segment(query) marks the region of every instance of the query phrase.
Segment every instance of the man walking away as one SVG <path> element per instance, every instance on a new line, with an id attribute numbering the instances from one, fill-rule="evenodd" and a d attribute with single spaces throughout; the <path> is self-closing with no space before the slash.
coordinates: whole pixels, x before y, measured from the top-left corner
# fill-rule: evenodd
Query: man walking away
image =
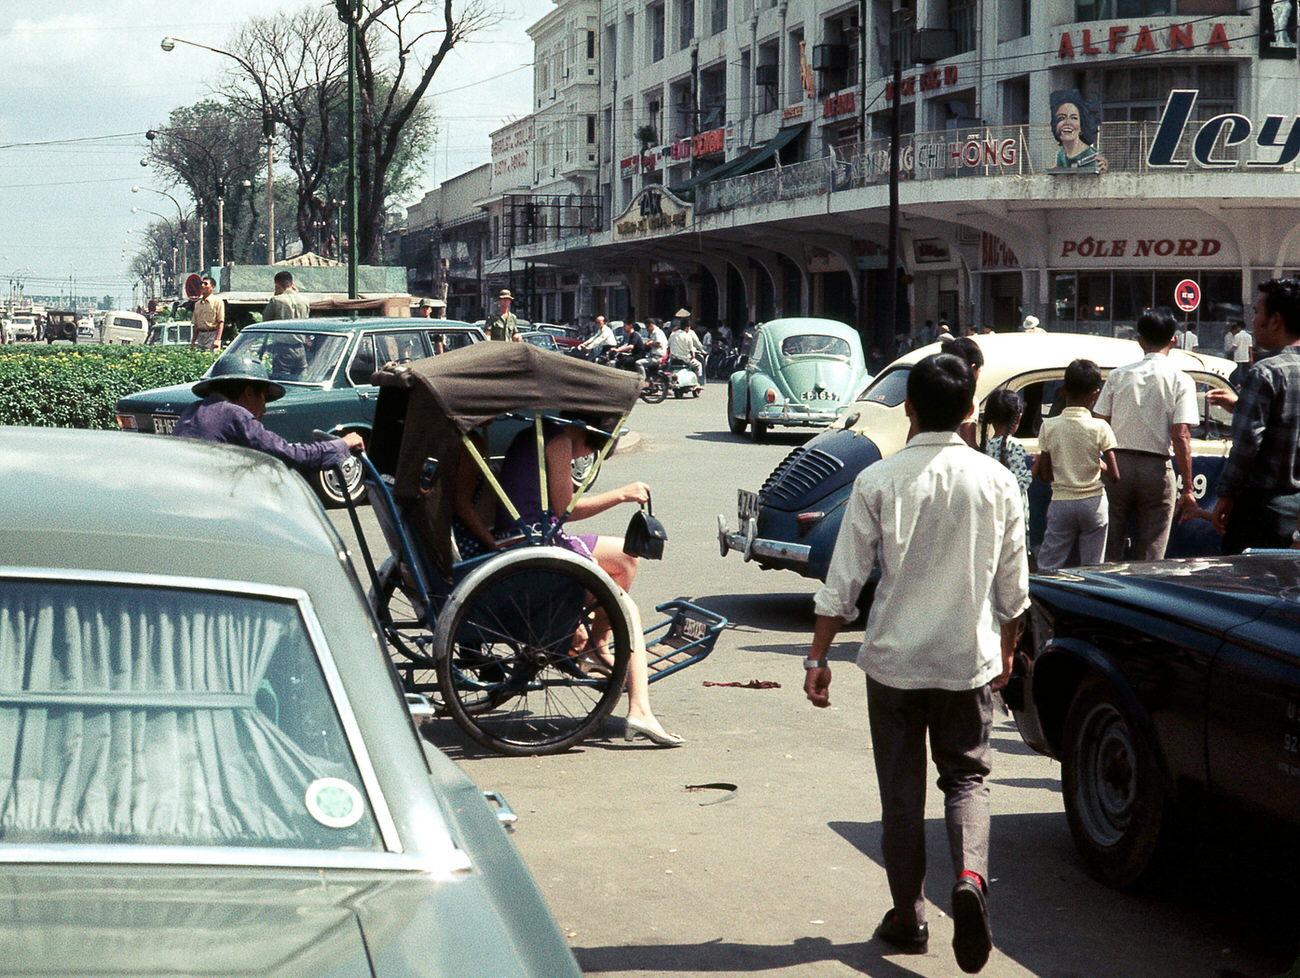
<path id="1" fill-rule="evenodd" d="M 1021 616 L 1028 606 L 1025 522 L 1017 479 L 997 461 L 970 450 L 956 430 L 973 411 L 975 380 L 969 365 L 954 355 L 936 354 L 919 361 L 909 375 L 904 406 L 915 433 L 900 452 L 864 469 L 855 480 L 824 585 L 815 597 L 816 623 L 803 688 L 814 706 L 829 707 L 828 648 L 844 622 L 857 617 L 857 600 L 879 556 L 881 572 L 857 663 L 867 674 L 868 716 L 882 806 L 882 850 L 893 904 L 874 936 L 909 953 L 925 953 L 929 935 L 924 902 L 926 735 L 938 769 L 956 881 L 952 889 L 953 945 L 958 966 L 969 974 L 981 970 L 990 954 L 991 938 L 987 908 L 989 815 L 988 786 L 993 691 L 1007 684 Z"/>
<path id="2" fill-rule="evenodd" d="M 310 305 L 306 298 L 300 293 L 294 283 L 292 273 L 286 270 L 278 272 L 274 278 L 274 294 L 263 309 L 263 321 L 294 319 L 307 319 L 310 315 Z"/>
<path id="3" fill-rule="evenodd" d="M 1176 320 L 1166 308 L 1144 312 L 1137 322 L 1138 343 L 1145 355 L 1141 361 L 1113 370 L 1107 378 L 1093 412 L 1111 425 L 1115 436 L 1119 479 L 1106 489 L 1109 500 L 1109 524 L 1105 556 L 1107 561 L 1123 560 L 1130 516 L 1134 525 L 1132 558 L 1139 561 L 1163 559 L 1176 506 L 1184 519 L 1196 511 L 1192 477 L 1190 428 L 1200 420 L 1193 380 L 1168 360 L 1176 338 Z M 1169 463 L 1170 449 L 1183 487 L 1179 489 Z"/>
<path id="4" fill-rule="evenodd" d="M 1225 358 L 1231 359 L 1236 365 L 1228 381 L 1236 388 L 1240 388 L 1243 376 L 1253 361 L 1252 333 L 1244 331 L 1244 323 L 1240 320 L 1233 320 L 1228 323 L 1229 332 L 1225 334 L 1224 347 Z"/>
<path id="5" fill-rule="evenodd" d="M 1286 548 L 1300 541 L 1298 518 L 1300 511 L 1300 279 L 1264 281 L 1254 307 L 1253 334 L 1255 343 L 1264 351 L 1275 351 L 1245 371 L 1239 393 L 1210 390 L 1206 399 L 1233 411 L 1232 446 L 1218 483 L 1218 498 L 1214 511 L 1215 526 L 1223 534 L 1222 549 L 1225 554 L 1236 554 L 1247 548 Z"/>

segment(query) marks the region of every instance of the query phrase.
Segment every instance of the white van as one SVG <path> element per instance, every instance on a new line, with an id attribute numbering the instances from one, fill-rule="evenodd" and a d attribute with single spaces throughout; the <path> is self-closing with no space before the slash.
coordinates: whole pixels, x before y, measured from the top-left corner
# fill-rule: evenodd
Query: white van
<path id="1" fill-rule="evenodd" d="M 140 345 L 144 343 L 149 330 L 149 321 L 142 315 L 131 312 L 114 311 L 105 313 L 100 341 L 105 344 L 130 345 Z"/>

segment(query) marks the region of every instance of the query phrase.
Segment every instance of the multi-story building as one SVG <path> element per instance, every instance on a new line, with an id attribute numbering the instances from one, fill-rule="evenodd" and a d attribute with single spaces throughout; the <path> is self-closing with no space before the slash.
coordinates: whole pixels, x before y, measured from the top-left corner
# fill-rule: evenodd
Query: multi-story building
<path id="1" fill-rule="evenodd" d="M 445 281 L 448 318 L 473 321 L 482 317 L 485 301 L 482 289 L 483 274 L 489 236 L 489 216 L 480 204 L 489 196 L 491 165 L 485 164 L 449 179 L 407 209 L 406 229 L 400 236 L 400 262 L 407 267 L 408 290 L 420 297 L 440 295 Z"/>
<path id="2" fill-rule="evenodd" d="M 684 302 L 703 320 L 742 323 L 775 315 L 822 314 L 857 324 L 879 340 L 929 319 L 1012 328 L 1032 312 L 1050 329 L 1118 332 L 1147 306 L 1200 303 L 1187 314 L 1207 347 L 1252 298 L 1258 280 L 1300 268 L 1300 92 L 1293 0 L 656 0 L 557 0 L 557 9 L 536 25 L 538 75 L 534 182 L 520 196 L 598 198 L 600 224 L 580 219 L 501 221 L 516 231 L 496 259 L 546 277 L 558 312 L 665 315 Z M 897 320 L 889 322 L 891 126 L 898 120 Z M 564 96 L 552 73 L 568 70 L 588 90 L 593 67 L 600 85 L 596 111 Z M 585 58 L 547 56 L 543 42 L 552 21 Z"/>

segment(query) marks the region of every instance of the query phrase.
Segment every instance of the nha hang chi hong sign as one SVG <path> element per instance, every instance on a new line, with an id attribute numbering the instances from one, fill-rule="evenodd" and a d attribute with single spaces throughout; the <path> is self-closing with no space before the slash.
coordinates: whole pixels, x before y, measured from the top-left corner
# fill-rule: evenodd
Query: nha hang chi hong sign
<path id="1" fill-rule="evenodd" d="M 693 207 L 660 186 L 650 186 L 645 188 L 633 198 L 628 208 L 613 221 L 613 233 L 615 240 L 629 240 L 685 230 L 692 222 Z"/>

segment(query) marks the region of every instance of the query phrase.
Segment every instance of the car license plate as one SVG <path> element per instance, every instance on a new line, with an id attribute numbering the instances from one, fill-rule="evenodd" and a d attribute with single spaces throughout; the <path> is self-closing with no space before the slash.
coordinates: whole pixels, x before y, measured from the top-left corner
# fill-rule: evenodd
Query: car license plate
<path id="1" fill-rule="evenodd" d="M 833 401 L 837 399 L 835 393 L 827 390 L 818 390 L 810 392 L 804 392 L 800 395 L 802 400 L 807 401 L 818 401 L 822 400 Z"/>
<path id="2" fill-rule="evenodd" d="M 178 416 L 166 415 L 153 415 L 152 417 L 155 434 L 171 435 L 178 420 Z"/>
<path id="3" fill-rule="evenodd" d="M 757 493 L 741 489 L 738 492 L 738 517 L 741 522 L 757 518 L 759 509 L 759 497 Z"/>

